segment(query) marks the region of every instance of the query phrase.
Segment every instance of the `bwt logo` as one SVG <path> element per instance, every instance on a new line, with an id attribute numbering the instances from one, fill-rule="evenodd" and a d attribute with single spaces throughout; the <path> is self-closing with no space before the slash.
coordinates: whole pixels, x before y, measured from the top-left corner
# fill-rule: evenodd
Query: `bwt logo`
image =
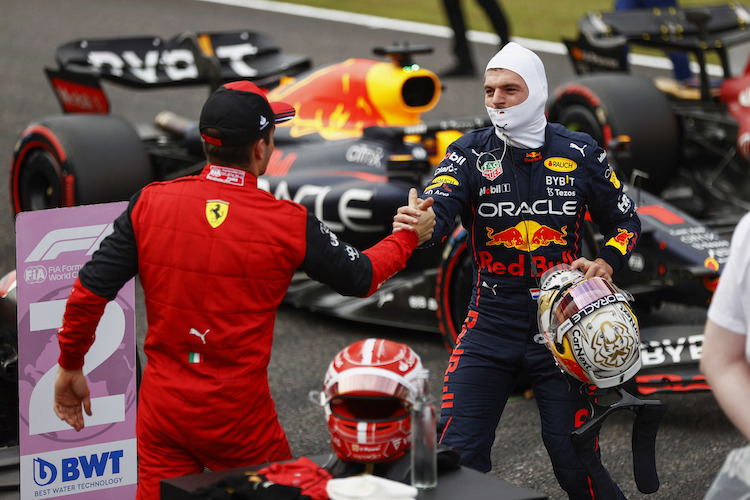
<path id="1" fill-rule="evenodd" d="M 113 223 L 81 227 L 60 229 L 51 231 L 45 235 L 25 260 L 26 263 L 52 260 L 67 252 L 76 252 L 85 251 L 86 255 L 92 255 L 104 238 L 113 232 Z M 32 273 L 37 272 L 32 269 Z"/>
<path id="2" fill-rule="evenodd" d="M 120 462 L 123 457 L 123 450 L 115 450 L 94 455 L 65 458 L 56 465 L 40 458 L 34 458 L 33 463 L 34 482 L 39 486 L 46 486 L 51 484 L 60 476 L 62 482 L 77 481 L 82 475 L 87 479 L 94 476 L 101 477 L 107 472 L 107 466 L 111 464 L 111 474 L 120 474 Z"/>

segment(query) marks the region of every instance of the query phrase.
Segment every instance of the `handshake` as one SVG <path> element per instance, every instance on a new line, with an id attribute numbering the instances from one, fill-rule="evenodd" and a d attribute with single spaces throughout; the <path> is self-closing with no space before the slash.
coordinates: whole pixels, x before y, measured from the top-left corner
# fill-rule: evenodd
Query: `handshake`
<path id="1" fill-rule="evenodd" d="M 408 204 L 399 208 L 393 220 L 393 234 L 403 230 L 416 232 L 418 237 L 418 246 L 429 240 L 432 236 L 435 224 L 435 214 L 432 208 L 434 201 L 432 197 L 422 200 L 418 198 L 417 192 L 416 188 L 411 188 L 408 197 Z"/>

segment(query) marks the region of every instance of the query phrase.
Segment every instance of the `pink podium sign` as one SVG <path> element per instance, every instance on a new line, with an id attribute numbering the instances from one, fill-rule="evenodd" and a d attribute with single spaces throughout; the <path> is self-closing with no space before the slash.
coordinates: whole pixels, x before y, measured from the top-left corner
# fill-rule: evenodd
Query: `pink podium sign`
<path id="1" fill-rule="evenodd" d="M 58 367 L 59 348 L 56 331 L 61 325 L 66 301 L 80 269 L 113 229 L 113 222 L 128 205 L 121 202 L 20 213 L 16 221 L 16 240 L 19 365 L 19 433 L 21 464 L 20 480 L 22 500 L 74 495 L 81 499 L 111 499 L 134 498 L 137 479 L 137 461 L 135 432 L 136 410 L 135 293 L 134 279 L 128 282 L 107 306 L 96 331 L 96 339 L 86 357 L 83 369 L 91 391 L 92 417 L 84 414 L 85 428 L 78 432 L 59 419 L 53 412 L 54 382 Z"/>

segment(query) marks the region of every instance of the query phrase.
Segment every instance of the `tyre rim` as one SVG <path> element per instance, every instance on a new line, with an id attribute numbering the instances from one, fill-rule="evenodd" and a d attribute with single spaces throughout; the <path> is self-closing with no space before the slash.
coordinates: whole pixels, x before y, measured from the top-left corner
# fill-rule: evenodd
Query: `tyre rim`
<path id="1" fill-rule="evenodd" d="M 45 150 L 39 148 L 29 152 L 26 159 L 19 168 L 21 169 L 19 180 L 19 195 L 21 203 L 21 210 L 38 210 L 62 206 L 63 198 L 61 180 L 58 173 L 62 171 L 60 165 L 54 157 Z"/>

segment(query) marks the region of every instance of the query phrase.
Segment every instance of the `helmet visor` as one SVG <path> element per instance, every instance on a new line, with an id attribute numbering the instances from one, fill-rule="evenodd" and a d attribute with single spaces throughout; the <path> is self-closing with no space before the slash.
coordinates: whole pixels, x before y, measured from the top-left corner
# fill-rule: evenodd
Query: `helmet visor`
<path id="1" fill-rule="evenodd" d="M 550 325 L 550 330 L 560 336 L 586 316 L 605 305 L 617 302 L 625 302 L 626 298 L 614 285 L 602 278 L 592 278 L 577 283 L 563 292 L 554 307 Z"/>
<path id="2" fill-rule="evenodd" d="M 345 377 L 338 377 L 330 381 L 324 389 L 326 400 L 329 400 L 339 395 L 380 396 L 389 396 L 405 400 L 411 399 L 411 395 L 416 393 L 416 388 L 410 385 L 405 378 L 384 370 L 370 367 L 348 369 Z"/>
<path id="3" fill-rule="evenodd" d="M 337 396 L 332 399 L 330 403 L 330 408 L 333 414 L 343 419 L 352 421 L 375 422 L 387 422 L 391 421 L 396 417 L 400 417 L 409 413 L 410 409 L 410 405 L 403 400 L 391 397 L 344 396 Z"/>

